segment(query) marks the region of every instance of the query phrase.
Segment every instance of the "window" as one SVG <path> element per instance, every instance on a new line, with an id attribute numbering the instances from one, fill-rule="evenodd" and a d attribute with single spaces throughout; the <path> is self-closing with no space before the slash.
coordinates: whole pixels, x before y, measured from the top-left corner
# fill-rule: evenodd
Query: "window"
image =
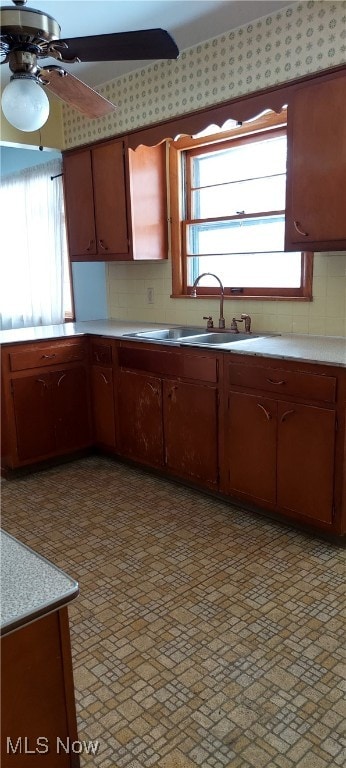
<path id="1" fill-rule="evenodd" d="M 64 206 L 61 174 L 62 166 L 60 159 L 45 164 L 36 166 L 3 178 L 0 187 L 0 202 L 2 221 L 0 232 L 0 329 L 5 329 L 62 323 L 73 314 L 69 264 L 68 260 L 64 214 Z"/>
<path id="2" fill-rule="evenodd" d="M 226 296 L 311 299 L 312 254 L 284 252 L 286 166 L 286 116 L 268 115 L 241 126 L 237 126 L 226 134 L 192 139 L 183 138 L 172 143 L 171 152 L 174 180 L 171 187 L 172 219 L 173 296 L 189 295 L 194 281 L 200 273 L 210 272 L 218 275 L 224 286 Z M 199 281 L 197 294 L 210 295 L 218 291 L 214 278 L 206 276 Z"/>

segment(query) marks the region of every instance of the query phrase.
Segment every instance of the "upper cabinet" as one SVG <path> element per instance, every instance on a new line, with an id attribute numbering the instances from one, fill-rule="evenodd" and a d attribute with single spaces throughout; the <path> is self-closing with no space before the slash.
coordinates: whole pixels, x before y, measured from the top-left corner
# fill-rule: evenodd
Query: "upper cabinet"
<path id="1" fill-rule="evenodd" d="M 286 221 L 285 250 L 304 250 L 317 251 L 346 249 L 346 220 L 345 195 L 346 173 L 346 74 L 342 73 L 297 88 L 291 99 L 288 110 L 287 186 L 286 195 Z"/>
<path id="2" fill-rule="evenodd" d="M 167 204 L 166 181 L 166 149 L 164 144 L 151 147 L 141 146 L 134 150 L 128 148 L 126 140 L 112 140 L 94 146 L 69 152 L 64 155 L 64 184 L 69 252 L 71 261 L 159 260 L 167 258 Z"/>

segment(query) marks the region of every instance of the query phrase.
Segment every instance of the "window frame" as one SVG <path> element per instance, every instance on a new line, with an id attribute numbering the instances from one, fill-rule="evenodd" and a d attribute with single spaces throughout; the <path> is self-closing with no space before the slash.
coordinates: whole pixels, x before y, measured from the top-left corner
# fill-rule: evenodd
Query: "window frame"
<path id="1" fill-rule="evenodd" d="M 287 113 L 284 109 L 280 114 L 268 113 L 227 131 L 200 137 L 182 136 L 169 144 L 170 212 L 172 269 L 172 298 L 189 298 L 192 287 L 187 283 L 187 259 L 185 231 L 187 227 L 188 217 L 191 213 L 188 201 L 183 199 L 183 177 L 185 173 L 189 182 L 189 171 L 186 172 L 184 159 L 188 154 L 192 157 L 203 152 L 207 153 L 214 147 L 218 146 L 223 149 L 235 140 L 239 145 L 253 137 L 253 141 L 261 140 L 266 135 L 274 137 L 287 131 Z M 262 288 L 247 286 L 240 288 L 225 287 L 225 298 L 237 299 L 241 298 L 265 300 L 266 299 L 312 301 L 313 252 L 301 252 L 301 284 L 299 288 Z M 197 296 L 204 298 L 217 296 L 219 292 L 218 286 L 200 286 L 196 288 Z M 186 215 L 183 214 L 186 207 Z M 248 215 L 253 218 L 253 214 Z"/>

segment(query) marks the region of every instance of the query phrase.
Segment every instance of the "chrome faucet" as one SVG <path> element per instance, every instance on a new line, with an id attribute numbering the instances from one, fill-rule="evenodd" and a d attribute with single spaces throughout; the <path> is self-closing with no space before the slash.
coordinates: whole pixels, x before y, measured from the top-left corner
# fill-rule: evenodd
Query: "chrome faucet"
<path id="1" fill-rule="evenodd" d="M 251 334 L 251 317 L 247 314 L 241 314 L 241 315 L 240 319 L 235 319 L 237 318 L 233 317 L 230 329 L 232 331 L 235 333 L 239 333 L 239 329 L 238 328 L 237 323 L 242 322 L 244 321 L 245 329 L 245 333 Z"/>
<path id="2" fill-rule="evenodd" d="M 220 279 L 216 274 L 207 272 L 200 274 L 195 280 L 191 292 L 191 297 L 196 297 L 197 295 L 196 287 L 200 279 L 205 276 L 211 276 L 215 278 L 218 282 L 220 286 L 220 302 L 219 321 L 218 323 L 219 329 L 225 329 L 225 320 L 223 314 L 224 293 L 224 289 L 222 283 Z"/>

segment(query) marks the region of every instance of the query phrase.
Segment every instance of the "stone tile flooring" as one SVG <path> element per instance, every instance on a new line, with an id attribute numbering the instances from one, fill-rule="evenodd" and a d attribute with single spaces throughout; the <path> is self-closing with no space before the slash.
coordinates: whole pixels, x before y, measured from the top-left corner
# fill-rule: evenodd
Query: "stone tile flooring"
<path id="1" fill-rule="evenodd" d="M 2 484 L 2 526 L 8 531 L 58 565 L 80 582 L 80 597 L 69 607 L 80 740 L 99 740 L 98 756 L 82 754 L 81 765 L 108 768 L 335 768 L 346 764 L 346 749 L 342 736 L 346 718 L 344 653 L 345 649 L 345 551 L 331 544 L 266 519 L 238 510 L 223 502 L 102 457 L 92 457 Z"/>

